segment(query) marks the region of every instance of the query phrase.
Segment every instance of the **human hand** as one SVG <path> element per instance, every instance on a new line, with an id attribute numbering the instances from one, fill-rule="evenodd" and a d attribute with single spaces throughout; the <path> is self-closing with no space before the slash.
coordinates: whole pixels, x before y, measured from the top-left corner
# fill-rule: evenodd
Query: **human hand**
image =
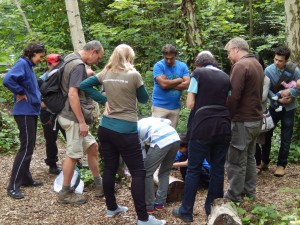
<path id="1" fill-rule="evenodd" d="M 16 103 L 18 103 L 24 99 L 27 101 L 27 96 L 25 95 L 21 95 L 17 94 L 16 99 Z"/>
<path id="2" fill-rule="evenodd" d="M 95 74 L 93 70 L 89 68 L 86 69 L 87 77 L 93 76 Z"/>
<path id="3" fill-rule="evenodd" d="M 87 136 L 89 128 L 87 124 L 84 122 L 80 123 L 79 124 L 79 128 L 80 136 L 84 136 L 83 137 Z"/>
<path id="4" fill-rule="evenodd" d="M 47 107 L 44 102 L 41 102 L 41 108 L 46 108 Z"/>
<path id="5" fill-rule="evenodd" d="M 288 97 L 283 97 L 279 99 L 278 98 L 278 102 L 284 105 L 291 103 L 293 99 L 293 97 L 290 97 L 286 96 Z"/>

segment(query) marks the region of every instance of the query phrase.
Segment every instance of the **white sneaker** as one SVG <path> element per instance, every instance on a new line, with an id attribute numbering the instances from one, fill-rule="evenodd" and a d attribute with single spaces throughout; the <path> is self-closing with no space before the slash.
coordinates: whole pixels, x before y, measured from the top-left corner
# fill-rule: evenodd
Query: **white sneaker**
<path id="1" fill-rule="evenodd" d="M 279 99 L 277 95 L 275 96 L 273 96 L 272 99 L 273 100 L 277 101 Z"/>
<path id="2" fill-rule="evenodd" d="M 155 216 L 149 215 L 148 220 L 149 221 L 143 221 L 139 220 L 137 221 L 137 225 L 162 225 L 166 224 L 166 221 L 164 220 L 159 220 L 154 217 Z"/>
<path id="3" fill-rule="evenodd" d="M 283 108 L 280 104 L 280 106 L 277 106 L 279 107 L 275 109 L 276 112 L 280 112 L 284 109 Z"/>
<path id="4" fill-rule="evenodd" d="M 117 209 L 112 211 L 113 210 L 107 210 L 106 217 L 110 217 L 110 218 L 114 217 L 119 214 L 122 213 L 123 213 L 127 212 L 128 208 L 123 206 L 119 206 L 119 204 Z"/>

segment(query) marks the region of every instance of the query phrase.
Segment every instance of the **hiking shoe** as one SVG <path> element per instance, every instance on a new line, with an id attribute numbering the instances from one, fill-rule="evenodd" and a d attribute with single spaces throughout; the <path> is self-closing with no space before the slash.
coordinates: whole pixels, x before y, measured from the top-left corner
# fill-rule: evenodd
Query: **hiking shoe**
<path id="1" fill-rule="evenodd" d="M 36 187 L 43 186 L 43 182 L 35 180 L 34 180 L 30 183 L 22 183 L 21 186 L 26 187 Z"/>
<path id="2" fill-rule="evenodd" d="M 172 212 L 173 216 L 178 218 L 185 222 L 193 222 L 193 218 L 191 217 L 192 218 L 185 217 L 181 215 L 179 209 L 181 207 L 174 207 Z"/>
<path id="3" fill-rule="evenodd" d="M 16 199 L 20 199 L 24 198 L 24 196 L 22 192 L 20 190 L 16 189 L 17 190 L 12 189 L 11 190 L 7 190 L 8 197 L 9 196 L 12 198 Z"/>
<path id="4" fill-rule="evenodd" d="M 95 197 L 103 197 L 104 195 L 103 187 L 102 184 L 100 185 L 95 185 Z"/>
<path id="5" fill-rule="evenodd" d="M 154 209 L 158 211 L 162 210 L 163 208 L 164 210 L 164 204 L 156 203 L 154 205 Z"/>
<path id="6" fill-rule="evenodd" d="M 281 177 L 285 175 L 285 168 L 282 166 L 277 166 L 277 167 L 274 173 L 274 176 Z"/>
<path id="7" fill-rule="evenodd" d="M 262 173 L 262 170 L 258 168 L 256 168 L 256 171 L 257 175 L 258 175 Z"/>
<path id="8" fill-rule="evenodd" d="M 58 203 L 69 204 L 73 204 L 78 205 L 83 204 L 87 202 L 87 200 L 84 196 L 79 194 L 75 194 L 71 188 L 69 191 L 63 191 L 61 190 L 58 194 Z"/>
<path id="9" fill-rule="evenodd" d="M 123 206 L 119 206 L 118 204 L 118 208 L 115 210 L 107 210 L 106 215 L 106 217 L 110 217 L 110 218 L 114 217 L 119 214 L 122 213 L 123 213 L 127 212 L 128 208 Z"/>
<path id="10" fill-rule="evenodd" d="M 58 175 L 61 171 L 61 169 L 56 165 L 54 166 L 50 166 L 49 169 L 49 173 L 51 174 Z"/>
<path id="11" fill-rule="evenodd" d="M 269 169 L 268 166 L 269 165 L 264 163 L 264 162 L 260 162 L 262 163 L 257 167 L 260 167 L 261 170 L 266 171 Z"/>
<path id="12" fill-rule="evenodd" d="M 156 219 L 153 215 L 149 215 L 148 220 L 149 221 L 143 221 L 139 220 L 137 221 L 137 225 L 162 225 L 166 224 L 166 221 L 164 220 L 160 220 Z"/>

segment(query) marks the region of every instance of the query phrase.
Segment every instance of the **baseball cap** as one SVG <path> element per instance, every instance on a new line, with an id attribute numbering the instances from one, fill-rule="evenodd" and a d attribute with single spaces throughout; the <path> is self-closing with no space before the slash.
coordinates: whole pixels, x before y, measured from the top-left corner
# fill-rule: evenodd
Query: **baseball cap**
<path id="1" fill-rule="evenodd" d="M 50 63 L 54 66 L 55 66 L 59 63 L 61 62 L 62 58 L 60 54 L 50 53 L 52 54 L 47 55 L 46 60 L 46 61 Z"/>

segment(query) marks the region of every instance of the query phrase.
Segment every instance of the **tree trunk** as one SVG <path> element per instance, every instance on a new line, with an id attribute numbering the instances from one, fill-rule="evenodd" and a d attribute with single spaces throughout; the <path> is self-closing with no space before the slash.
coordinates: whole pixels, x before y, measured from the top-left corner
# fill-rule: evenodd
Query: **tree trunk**
<path id="1" fill-rule="evenodd" d="M 190 66 L 194 60 L 194 58 L 197 54 L 200 46 L 201 46 L 202 42 L 200 35 L 200 32 L 198 27 L 197 22 L 195 11 L 195 1 L 193 0 L 182 0 L 181 6 L 181 10 L 183 17 L 184 24 L 186 31 L 186 36 L 185 38 L 188 44 L 189 49 L 192 51 L 189 55 L 189 62 L 186 63 Z"/>
<path id="2" fill-rule="evenodd" d="M 291 60 L 295 62 L 299 65 L 300 65 L 300 36 L 299 38 L 300 32 L 299 33 L 300 28 L 300 24 L 299 5 L 299 0 L 285 0 L 284 4 L 285 8 L 286 26 L 285 25 L 286 39 L 287 47 L 290 49 L 291 53 Z"/>
<path id="3" fill-rule="evenodd" d="M 182 200 L 182 196 L 184 187 L 184 183 L 183 181 L 172 176 L 169 176 L 169 182 L 168 193 L 167 197 L 166 202 L 173 202 L 180 201 Z M 156 170 L 156 171 L 153 175 L 154 181 L 157 186 L 158 184 L 158 170 Z"/>
<path id="4" fill-rule="evenodd" d="M 22 17 L 26 27 L 29 34 L 32 35 L 32 31 L 26 16 L 24 12 L 21 7 L 21 5 L 18 0 L 14 0 L 14 2 L 16 5 Z"/>
<path id="5" fill-rule="evenodd" d="M 250 38 L 249 45 L 251 48 L 252 43 L 253 33 L 253 13 L 252 0 L 249 0 L 249 36 Z"/>
<path id="6" fill-rule="evenodd" d="M 223 198 L 219 198 L 214 200 L 212 204 L 211 213 L 208 218 L 208 222 L 207 225 L 234 225 L 242 225 L 242 223 L 235 208 L 230 200 Z"/>
<path id="7" fill-rule="evenodd" d="M 75 51 L 81 50 L 85 44 L 85 39 L 82 25 L 79 11 L 78 2 L 77 0 L 65 0 L 66 8 L 71 34 L 72 42 L 74 50 Z"/>

